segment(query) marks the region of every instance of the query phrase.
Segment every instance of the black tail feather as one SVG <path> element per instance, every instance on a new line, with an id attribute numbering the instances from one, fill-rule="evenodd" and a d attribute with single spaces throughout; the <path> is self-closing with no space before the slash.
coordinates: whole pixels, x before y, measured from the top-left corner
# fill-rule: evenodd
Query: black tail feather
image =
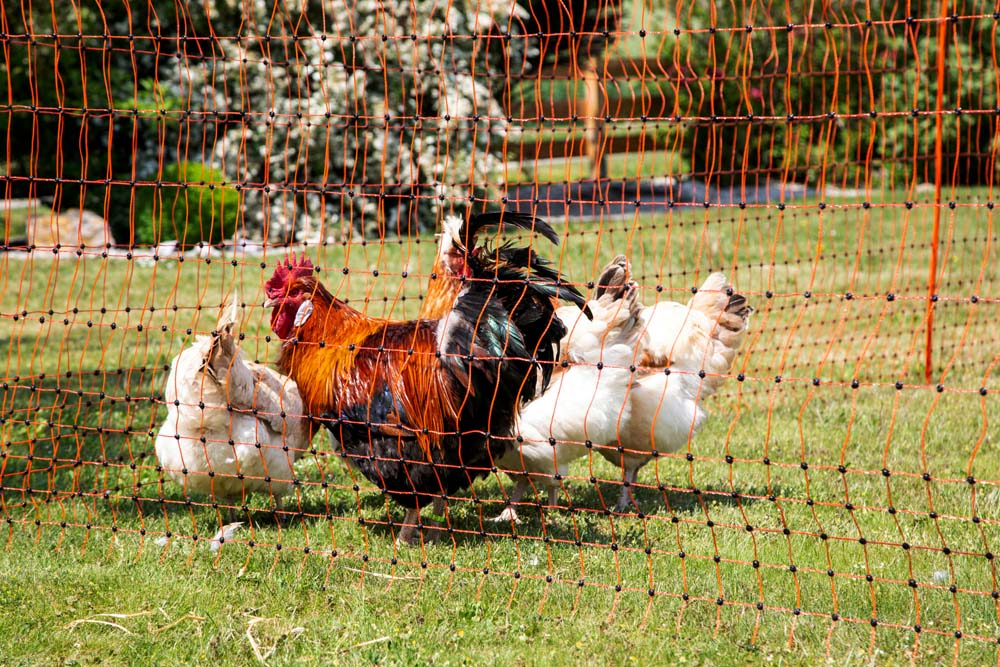
<path id="1" fill-rule="evenodd" d="M 523 247 L 515 247 L 509 241 L 496 249 L 495 253 L 504 264 L 528 269 L 539 278 L 555 281 L 559 279 L 559 273 L 553 269 L 550 262 L 540 257 L 531 248 Z M 491 253 L 487 248 L 484 253 Z"/>
<path id="2" fill-rule="evenodd" d="M 529 249 L 504 246 L 493 255 L 484 249 L 471 264 L 474 278 L 496 280 L 498 295 L 511 320 L 523 336 L 525 348 L 531 358 L 536 359 L 543 378 L 542 387 L 547 386 L 559 354 L 559 342 L 566 332 L 564 324 L 555 316 L 555 300 L 566 300 L 586 309 L 586 299 L 574 286 L 563 281 L 559 274 L 543 259 Z M 524 388 L 524 398 L 534 397 L 534 382 Z"/>
<path id="3" fill-rule="evenodd" d="M 551 263 L 540 256 L 530 248 L 520 247 L 513 247 L 509 242 L 496 249 L 496 254 L 502 264 L 507 266 L 501 271 L 506 272 L 508 280 L 524 280 L 523 269 L 527 270 L 529 279 L 533 289 L 545 296 L 567 301 L 578 306 L 592 319 L 585 297 L 571 284 L 564 282 L 558 272 L 552 267 Z"/>
<path id="4" fill-rule="evenodd" d="M 543 220 L 526 214 L 508 211 L 493 211 L 472 215 L 468 217 L 460 233 L 467 248 L 473 247 L 478 233 L 486 227 L 503 224 L 538 233 L 554 244 L 559 245 L 560 237 L 554 229 Z"/>
<path id="5" fill-rule="evenodd" d="M 472 275 L 457 299 L 453 312 L 458 317 L 445 338 L 458 347 L 488 350 L 501 358 L 484 364 L 470 360 L 465 373 L 471 383 L 474 373 L 510 385 L 525 400 L 532 398 L 538 387 L 535 379 L 540 371 L 543 379 L 542 388 L 546 386 L 559 355 L 558 344 L 566 332 L 563 323 L 554 315 L 557 300 L 569 301 L 586 310 L 586 299 L 573 285 L 566 283 L 552 266 L 529 248 L 517 247 L 507 243 L 495 249 L 480 247 L 470 250 L 466 258 Z M 516 216 L 519 222 L 535 221 L 528 216 Z M 499 214 L 482 214 L 489 220 L 499 219 Z"/>

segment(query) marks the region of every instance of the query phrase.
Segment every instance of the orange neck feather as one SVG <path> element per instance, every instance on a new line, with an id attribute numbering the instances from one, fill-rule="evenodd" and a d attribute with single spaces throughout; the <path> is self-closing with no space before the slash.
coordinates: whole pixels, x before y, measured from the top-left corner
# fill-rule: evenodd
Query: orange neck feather
<path id="1" fill-rule="evenodd" d="M 323 286 L 319 285 L 313 297 L 313 312 L 304 324 L 296 330 L 295 337 L 298 342 L 286 341 L 282 346 L 278 364 L 280 371 L 295 380 L 310 414 L 318 416 L 335 408 L 336 387 L 347 379 L 362 342 L 384 325 L 385 321 L 367 317 L 329 294 Z"/>
<path id="2" fill-rule="evenodd" d="M 432 271 L 436 277 L 429 280 L 426 294 L 419 313 L 421 319 L 441 319 L 450 312 L 461 289 L 462 284 L 444 264 L 441 258 L 436 256 Z"/>

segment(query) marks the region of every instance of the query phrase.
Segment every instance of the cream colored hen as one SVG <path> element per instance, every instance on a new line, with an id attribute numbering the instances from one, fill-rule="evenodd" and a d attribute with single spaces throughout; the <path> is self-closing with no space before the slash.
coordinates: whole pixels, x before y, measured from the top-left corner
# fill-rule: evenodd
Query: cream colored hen
<path id="1" fill-rule="evenodd" d="M 752 310 L 721 273 L 712 273 L 688 303 L 662 302 L 644 308 L 637 300 L 637 287 L 629 280 L 630 268 L 627 258 L 620 255 L 602 271 L 596 292 L 597 298 L 589 303 L 594 319 L 589 321 L 576 307 L 556 309 L 569 331 L 561 343 L 567 359 L 575 363 L 545 396 L 523 407 L 519 420 L 523 442 L 499 464 L 506 468 L 525 471 L 510 496 L 510 504 L 496 520 L 517 520 L 513 505 L 520 501 L 535 480 L 549 487 L 549 504 L 555 504 L 555 493 L 571 462 L 587 454 L 588 449 L 580 444 L 589 440 L 595 450 L 622 470 L 622 488 L 614 510 L 623 512 L 632 500 L 631 490 L 642 467 L 660 453 L 675 452 L 686 445 L 707 418 L 700 402 L 716 392 L 726 378 L 745 337 Z M 608 349 L 613 349 L 620 373 L 606 376 L 602 385 L 595 385 L 595 364 Z M 642 367 L 634 374 L 623 368 L 636 364 L 641 360 Z M 554 387 L 572 387 L 571 391 L 559 395 Z M 592 428 L 590 420 L 598 420 L 605 428 Z"/>
<path id="2" fill-rule="evenodd" d="M 629 396 L 629 419 L 623 421 L 620 431 L 620 447 L 598 449 L 603 456 L 623 470 L 622 489 L 615 510 L 621 512 L 632 502 L 631 487 L 636 481 L 639 469 L 659 454 L 677 451 L 687 445 L 707 417 L 700 402 L 715 393 L 725 381 L 746 336 L 752 311 L 744 296 L 736 293 L 723 273 L 712 273 L 687 304 L 665 301 L 642 309 L 639 317 L 645 328 L 643 361 L 644 371 L 631 386 Z M 605 298 L 631 290 L 630 267 L 626 257 L 619 256 L 604 271 L 598 283 L 597 294 Z"/>
<path id="3" fill-rule="evenodd" d="M 297 457 L 309 447 L 311 431 L 297 386 L 292 380 L 263 365 L 246 360 L 236 343 L 234 331 L 239 316 L 235 293 L 220 315 L 217 331 L 211 336 L 200 336 L 173 360 L 165 390 L 168 415 L 156 436 L 155 451 L 163 471 L 184 488 L 185 494 L 201 494 L 217 500 L 237 501 L 253 491 L 271 494 L 279 511 L 282 506 L 282 497 L 292 491 L 294 475 L 292 467 Z"/>

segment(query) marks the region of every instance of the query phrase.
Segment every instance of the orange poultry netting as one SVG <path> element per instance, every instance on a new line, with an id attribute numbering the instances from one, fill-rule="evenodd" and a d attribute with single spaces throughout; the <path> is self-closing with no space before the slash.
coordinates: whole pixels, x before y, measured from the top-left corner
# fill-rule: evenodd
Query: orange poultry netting
<path id="1" fill-rule="evenodd" d="M 3 220 L 0 391 L 0 513 L 6 545 L 196 552 L 207 541 L 220 558 L 268 557 L 366 573 L 431 573 L 537 591 L 539 608 L 560 591 L 613 611 L 626 597 L 643 599 L 645 614 L 678 619 L 707 606 L 715 619 L 748 618 L 752 640 L 767 626 L 785 635 L 845 633 L 865 648 L 888 642 L 978 652 L 999 643 L 1000 591 L 994 554 L 1000 517 L 996 384 L 1000 350 L 994 178 L 1000 128 L 999 5 L 981 0 L 842 3 L 576 1 L 561 3 L 316 1 L 181 4 L 4 1 L 0 17 Z M 621 254 L 618 299 L 594 305 L 594 322 L 563 313 L 574 363 L 560 364 L 511 432 L 489 433 L 496 387 L 447 385 L 444 400 L 419 383 L 362 378 L 350 400 L 322 402 L 328 378 L 361 348 L 402 377 L 414 351 L 434 369 L 435 328 L 391 340 L 369 321 L 326 327 L 317 287 L 281 311 L 291 283 L 267 283 L 293 252 L 316 265 L 303 273 L 369 318 L 449 317 L 455 300 L 430 294 L 492 270 L 439 262 L 439 245 L 461 255 L 469 215 L 500 210 L 536 215 L 551 226 L 560 244 L 512 225 L 479 231 L 478 243 L 529 246 L 590 300 L 604 268 Z M 423 515 L 409 545 L 394 542 L 413 517 L 380 490 L 404 442 L 431 449 L 451 437 L 452 448 L 432 464 L 409 458 L 406 476 L 461 474 L 479 479 L 417 494 Z M 489 463 L 467 466 L 450 431 L 465 428 Z M 299 380 L 301 399 L 274 370 L 282 344 L 319 355 L 289 353 L 280 369 Z M 451 423 L 448 410 L 475 395 L 487 409 Z M 482 338 L 467 362 L 499 364 L 498 356 Z M 646 333 L 621 339 L 617 354 L 603 342 L 631 325 Z M 575 333 L 595 323 L 608 327 L 587 339 Z"/>

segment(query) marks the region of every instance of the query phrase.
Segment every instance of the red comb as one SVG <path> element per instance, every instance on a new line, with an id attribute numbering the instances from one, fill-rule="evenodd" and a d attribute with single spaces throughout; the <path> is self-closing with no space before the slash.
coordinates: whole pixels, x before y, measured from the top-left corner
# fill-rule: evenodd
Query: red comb
<path id="1" fill-rule="evenodd" d="M 294 252 L 289 252 L 289 256 L 286 260 L 286 264 L 287 268 L 291 273 L 293 277 L 303 277 L 312 275 L 314 267 L 313 263 L 305 253 L 302 254 L 300 259 L 296 261 Z"/>
<path id="2" fill-rule="evenodd" d="M 266 282 L 265 289 L 272 291 L 283 291 L 289 281 L 299 278 L 313 275 L 314 265 L 304 252 L 297 261 L 294 254 L 290 252 L 288 257 L 284 263 L 279 263 L 270 279 Z"/>

